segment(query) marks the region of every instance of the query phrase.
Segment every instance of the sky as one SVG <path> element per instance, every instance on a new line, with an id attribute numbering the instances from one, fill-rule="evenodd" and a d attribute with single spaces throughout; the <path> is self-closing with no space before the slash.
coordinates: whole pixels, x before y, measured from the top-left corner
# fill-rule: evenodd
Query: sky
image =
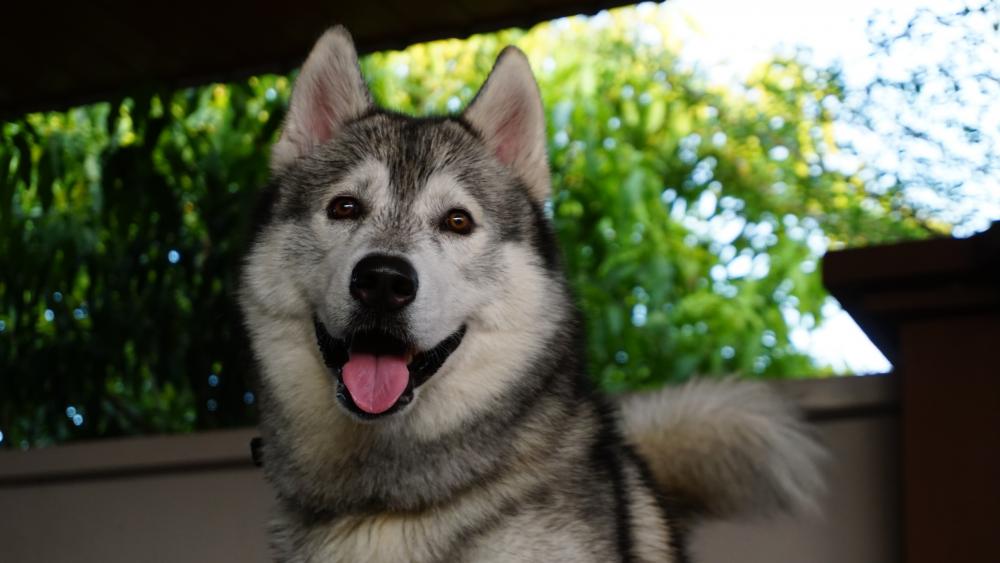
<path id="1" fill-rule="evenodd" d="M 860 86 L 866 83 L 876 70 L 869 60 L 870 48 L 866 34 L 866 20 L 877 11 L 905 20 L 918 9 L 923 7 L 938 12 L 952 10 L 962 4 L 953 0 L 878 1 L 850 0 L 755 0 L 751 2 L 736 0 L 671 0 L 660 5 L 644 4 L 642 10 L 658 9 L 670 16 L 688 17 L 696 25 L 679 27 L 678 32 L 684 33 L 685 55 L 704 62 L 713 78 L 724 78 L 733 73 L 739 76 L 777 51 L 802 46 L 811 49 L 814 63 L 824 65 L 838 61 L 843 63 L 847 74 L 848 85 Z"/>
<path id="2" fill-rule="evenodd" d="M 871 48 L 866 35 L 866 22 L 876 9 L 904 21 L 922 5 L 936 11 L 954 9 L 957 3 L 941 0 L 893 1 L 837 0 L 753 0 L 671 0 L 662 4 L 641 4 L 638 9 L 654 17 L 666 17 L 679 23 L 673 27 L 682 45 L 681 58 L 687 64 L 700 70 L 711 82 L 738 84 L 756 65 L 773 57 L 775 53 L 792 53 L 798 47 L 808 48 L 812 64 L 824 66 L 836 63 L 842 67 L 847 87 L 860 87 L 869 82 L 878 71 L 870 58 Z M 792 333 L 793 344 L 841 373 L 886 373 L 892 366 L 849 316 L 832 299 L 824 309 L 827 319 L 820 327 L 812 329 L 799 328 Z M 970 235 L 987 227 L 991 221 L 1000 219 L 1000 194 L 993 184 L 967 186 L 969 205 L 974 212 L 974 219 L 955 231 L 960 235 Z M 916 52 L 897 55 L 903 65 L 928 54 Z M 879 149 L 877 140 L 865 157 L 877 158 Z M 930 49 L 940 49 L 944 46 L 930 45 Z"/>

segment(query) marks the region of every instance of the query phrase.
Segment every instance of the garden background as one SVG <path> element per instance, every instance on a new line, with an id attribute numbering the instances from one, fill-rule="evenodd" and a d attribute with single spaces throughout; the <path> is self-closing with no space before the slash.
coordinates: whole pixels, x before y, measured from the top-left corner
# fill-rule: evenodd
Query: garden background
<path id="1" fill-rule="evenodd" d="M 861 89 L 848 84 L 840 67 L 810 63 L 808 54 L 792 50 L 765 62 L 738 84 L 719 83 L 682 60 L 678 18 L 658 6 L 646 5 L 544 23 L 528 31 L 510 31 L 412 46 L 403 51 L 367 55 L 361 65 L 376 99 L 389 107 L 414 114 L 458 112 L 471 99 L 501 47 L 512 42 L 528 52 L 546 104 L 555 192 L 549 210 L 556 226 L 570 278 L 589 322 L 588 354 L 594 376 L 609 391 L 653 386 L 698 374 L 755 377 L 829 376 L 834 371 L 794 343 L 795 330 L 812 330 L 833 313 L 820 279 L 820 258 L 827 249 L 944 235 L 965 226 L 968 196 L 962 187 L 997 175 L 995 122 L 973 114 L 906 117 L 905 108 L 935 107 L 937 96 L 959 100 L 958 92 L 998 93 L 996 77 L 967 64 L 954 71 L 958 54 L 996 52 L 981 24 L 997 26 L 997 5 L 987 2 L 945 12 L 918 11 L 906 22 L 873 19 L 869 31 L 875 60 L 935 29 L 955 31 L 966 39 L 950 59 L 875 78 Z M 32 447 L 74 439 L 247 425 L 256 420 L 253 367 L 234 297 L 256 195 L 267 180 L 267 155 L 285 112 L 294 74 L 256 76 L 242 81 L 169 91 L 140 91 L 121 98 L 65 111 L 29 114 L 0 123 L 0 447 Z M 888 163 L 859 150 L 861 136 L 840 134 L 845 129 L 874 132 L 893 143 L 899 159 Z M 981 152 L 957 150 L 944 131 Z"/>

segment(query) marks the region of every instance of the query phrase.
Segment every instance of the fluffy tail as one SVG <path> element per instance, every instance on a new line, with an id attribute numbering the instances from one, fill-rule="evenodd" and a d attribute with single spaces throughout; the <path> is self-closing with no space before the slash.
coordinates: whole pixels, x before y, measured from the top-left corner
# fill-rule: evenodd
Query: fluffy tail
<path id="1" fill-rule="evenodd" d="M 766 515 L 778 512 L 815 509 L 817 497 L 824 487 L 819 465 L 826 453 L 813 439 L 793 406 L 780 398 L 765 383 L 728 380 L 698 380 L 677 388 L 671 388 L 651 393 L 630 395 L 620 398 L 624 434 L 649 465 L 654 481 L 667 494 L 699 516 L 718 518 Z"/>

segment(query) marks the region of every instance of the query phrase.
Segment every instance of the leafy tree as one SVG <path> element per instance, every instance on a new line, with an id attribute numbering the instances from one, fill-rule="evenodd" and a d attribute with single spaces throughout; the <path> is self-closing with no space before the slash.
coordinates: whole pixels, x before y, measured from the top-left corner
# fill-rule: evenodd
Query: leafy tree
<path id="1" fill-rule="evenodd" d="M 0 251 L 5 266 L 0 291 L 1 338 L 0 427 L 10 442 L 39 444 L 79 437 L 178 431 L 248 422 L 253 417 L 253 399 L 244 377 L 251 365 L 232 296 L 256 189 L 267 180 L 265 155 L 286 103 L 274 92 L 289 89 L 286 77 L 267 77 L 227 86 L 217 85 L 169 94 L 147 94 L 61 113 L 35 114 L 4 125 L 0 156 L 4 202 Z"/>
<path id="2" fill-rule="evenodd" d="M 922 237 L 936 227 L 916 218 L 906 203 L 871 188 L 862 176 L 826 168 L 824 159 L 837 151 L 830 107 L 845 95 L 839 74 L 782 58 L 761 67 L 741 90 L 711 86 L 679 65 L 666 25 L 642 21 L 633 10 L 618 10 L 600 28 L 577 17 L 539 26 L 528 33 L 513 31 L 413 46 L 405 51 L 367 56 L 362 63 L 376 99 L 393 108 L 417 113 L 458 111 L 472 96 L 502 45 L 515 42 L 527 51 L 535 66 L 547 108 L 555 192 L 551 208 L 573 284 L 589 319 L 589 353 L 595 376 L 610 390 L 652 385 L 701 373 L 785 377 L 826 372 L 790 344 L 789 333 L 795 326 L 819 323 L 825 295 L 816 264 L 825 248 Z M 3 124 L 0 139 L 0 254 L 3 266 L 0 288 L 0 445 L 37 445 L 83 437 L 188 430 L 249 423 L 254 419 L 249 353 L 233 298 L 256 191 L 267 180 L 266 155 L 288 104 L 289 77 L 264 76 L 172 92 L 135 92 L 128 98 L 60 112 L 34 114 Z"/>

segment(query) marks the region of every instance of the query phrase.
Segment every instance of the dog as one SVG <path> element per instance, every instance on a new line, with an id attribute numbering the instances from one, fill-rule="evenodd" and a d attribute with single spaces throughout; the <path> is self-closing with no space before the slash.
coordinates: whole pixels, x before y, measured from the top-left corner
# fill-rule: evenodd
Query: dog
<path id="1" fill-rule="evenodd" d="M 525 55 L 512 46 L 502 51 L 480 91 L 460 115 L 417 118 L 377 107 L 368 92 L 350 35 L 339 26 L 321 36 L 295 80 L 284 125 L 271 153 L 272 183 L 263 191 L 256 231 L 245 261 L 239 299 L 260 375 L 258 384 L 264 472 L 278 499 L 270 539 L 276 561 L 284 562 L 680 562 L 687 561 L 686 536 L 700 520 L 795 509 L 812 503 L 820 487 L 819 448 L 793 409 L 762 385 L 732 381 L 702 381 L 658 392 L 615 397 L 601 395 L 586 374 L 583 323 L 567 283 L 545 203 L 551 191 L 542 100 Z"/>

